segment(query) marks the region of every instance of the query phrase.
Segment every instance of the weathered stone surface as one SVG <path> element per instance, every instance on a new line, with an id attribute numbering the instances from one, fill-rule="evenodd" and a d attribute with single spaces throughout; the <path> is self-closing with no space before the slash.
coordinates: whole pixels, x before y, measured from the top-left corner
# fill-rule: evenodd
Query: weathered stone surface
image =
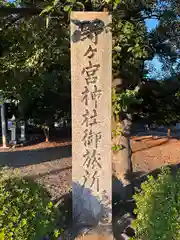
<path id="1" fill-rule="evenodd" d="M 111 21 L 111 16 L 106 12 L 72 12 L 71 17 L 71 62 L 72 84 L 72 182 L 73 204 L 73 218 L 75 225 L 94 226 L 98 224 L 111 227 L 112 215 L 112 181 L 111 152 L 111 94 L 112 72 L 112 41 L 111 32 L 109 28 Z"/>

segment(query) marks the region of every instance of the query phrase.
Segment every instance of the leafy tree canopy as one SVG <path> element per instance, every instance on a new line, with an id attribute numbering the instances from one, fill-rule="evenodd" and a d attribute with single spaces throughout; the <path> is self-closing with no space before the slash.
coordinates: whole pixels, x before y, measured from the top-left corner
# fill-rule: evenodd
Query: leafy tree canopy
<path id="1" fill-rule="evenodd" d="M 0 34 L 1 43 L 0 56 L 0 73 L 1 77 L 0 86 L 8 98 L 16 98 L 19 102 L 20 112 L 24 115 L 28 115 L 32 114 L 32 109 L 51 109 L 52 104 L 60 111 L 64 110 L 64 103 L 65 99 L 70 99 L 70 69 L 69 28 L 69 14 L 72 10 L 93 11 L 101 11 L 106 9 L 112 12 L 113 16 L 112 35 L 113 33 L 113 73 L 114 79 L 118 79 L 121 89 L 133 89 L 143 78 L 145 69 L 144 64 L 146 60 L 150 60 L 157 54 L 162 61 L 165 67 L 170 65 L 174 72 L 178 70 L 178 63 L 180 51 L 179 39 L 179 21 L 180 5 L 178 0 L 145 0 L 141 1 L 129 0 L 102 1 L 94 0 L 86 0 L 32 1 L 31 0 L 8 2 L 1 0 L 0 19 L 0 25 L 1 29 Z M 154 18 L 158 19 L 159 23 L 156 29 L 148 33 L 144 20 Z"/>

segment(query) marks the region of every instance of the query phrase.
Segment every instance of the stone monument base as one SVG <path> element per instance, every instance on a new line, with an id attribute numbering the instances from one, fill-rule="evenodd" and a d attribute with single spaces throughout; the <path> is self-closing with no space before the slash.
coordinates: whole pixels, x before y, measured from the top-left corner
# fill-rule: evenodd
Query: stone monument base
<path id="1" fill-rule="evenodd" d="M 7 146 L 5 147 L 1 146 L 0 149 L 9 149 L 9 147 Z"/>
<path id="2" fill-rule="evenodd" d="M 19 141 L 21 142 L 25 142 L 26 140 L 26 138 L 20 138 Z"/>
<path id="3" fill-rule="evenodd" d="M 12 139 L 9 143 L 9 144 L 14 145 L 18 144 L 17 143 L 17 141 L 13 140 Z"/>

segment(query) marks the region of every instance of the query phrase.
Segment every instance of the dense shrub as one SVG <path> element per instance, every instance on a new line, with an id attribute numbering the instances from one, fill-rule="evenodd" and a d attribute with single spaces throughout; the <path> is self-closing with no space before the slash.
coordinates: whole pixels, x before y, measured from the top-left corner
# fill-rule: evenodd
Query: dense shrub
<path id="1" fill-rule="evenodd" d="M 57 220 L 58 213 L 56 209 L 50 200 L 47 192 L 39 185 L 31 180 L 18 178 L 11 178 L 5 179 L 0 181 L 0 240 L 41 240 L 45 236 L 52 233 L 54 231 L 57 238 L 58 232 L 59 231 L 55 231 Z"/>
<path id="2" fill-rule="evenodd" d="M 173 176 L 168 168 L 164 168 L 159 175 L 156 181 L 151 175 L 147 181 L 142 184 L 142 192 L 136 193 L 134 197 L 136 201 L 137 209 L 134 211 L 137 215 L 137 219 L 133 223 L 135 229 L 136 235 L 136 240 L 180 240 L 180 172 L 177 173 L 176 176 Z"/>

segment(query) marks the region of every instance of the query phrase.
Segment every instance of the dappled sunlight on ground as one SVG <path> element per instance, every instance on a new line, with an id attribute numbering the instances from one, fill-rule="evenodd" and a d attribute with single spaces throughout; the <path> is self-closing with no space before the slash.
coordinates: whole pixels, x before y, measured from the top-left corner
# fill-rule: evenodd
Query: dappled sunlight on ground
<path id="1" fill-rule="evenodd" d="M 134 171 L 139 171 L 148 172 L 160 167 L 164 165 L 170 165 L 180 163 L 180 140 L 174 139 L 169 139 L 165 137 L 156 137 L 158 138 L 148 136 L 146 137 L 142 136 L 144 137 L 132 137 L 131 142 L 133 144 L 131 144 L 133 152 L 132 160 L 133 160 Z"/>

